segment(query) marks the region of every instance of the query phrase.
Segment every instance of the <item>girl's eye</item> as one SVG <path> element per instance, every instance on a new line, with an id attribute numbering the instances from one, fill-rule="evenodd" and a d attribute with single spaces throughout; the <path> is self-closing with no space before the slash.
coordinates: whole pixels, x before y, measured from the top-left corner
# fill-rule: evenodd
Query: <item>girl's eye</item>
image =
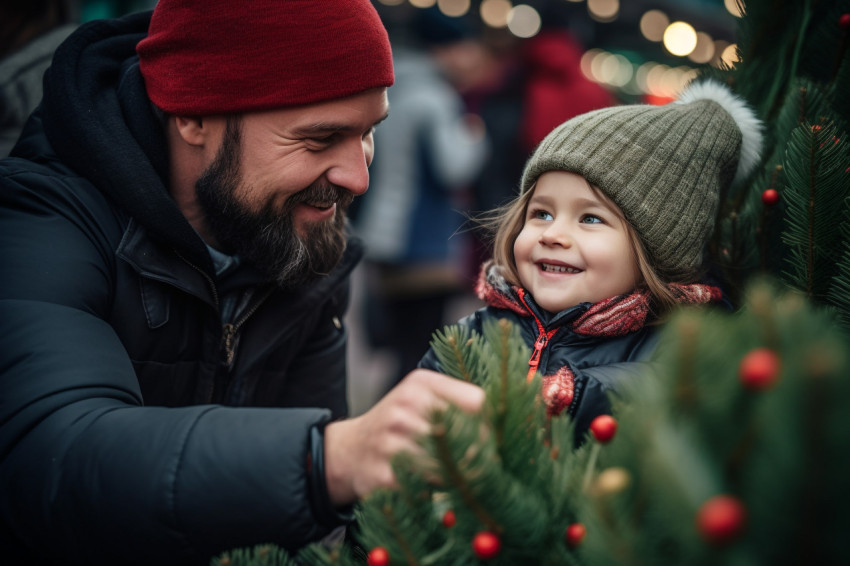
<path id="1" fill-rule="evenodd" d="M 584 223 L 591 224 L 604 223 L 600 217 L 590 214 L 586 214 L 581 218 L 581 222 Z"/>
<path id="2" fill-rule="evenodd" d="M 532 212 L 531 217 L 535 219 L 544 220 L 548 221 L 553 219 L 553 217 L 550 213 L 546 211 L 541 209 L 537 209 Z"/>

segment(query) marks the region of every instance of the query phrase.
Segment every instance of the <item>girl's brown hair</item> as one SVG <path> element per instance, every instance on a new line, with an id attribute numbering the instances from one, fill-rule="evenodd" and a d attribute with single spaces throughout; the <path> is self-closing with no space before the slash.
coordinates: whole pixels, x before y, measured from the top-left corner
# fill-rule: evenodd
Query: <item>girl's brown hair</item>
<path id="1" fill-rule="evenodd" d="M 536 187 L 536 182 L 526 191 L 512 201 L 478 218 L 478 222 L 490 235 L 493 251 L 493 263 L 501 268 L 507 282 L 516 286 L 521 285 L 513 249 L 515 240 L 523 228 L 528 205 Z M 649 292 L 654 313 L 657 318 L 670 311 L 677 303 L 676 296 L 667 285 L 675 280 L 666 274 L 662 274 L 654 267 L 652 258 L 640 236 L 618 206 L 596 187 L 588 183 L 589 187 L 624 224 L 636 264 L 642 280 L 638 285 L 646 288 Z M 698 277 L 697 273 L 685 274 L 674 274 L 676 282 L 687 283 L 695 281 Z"/>

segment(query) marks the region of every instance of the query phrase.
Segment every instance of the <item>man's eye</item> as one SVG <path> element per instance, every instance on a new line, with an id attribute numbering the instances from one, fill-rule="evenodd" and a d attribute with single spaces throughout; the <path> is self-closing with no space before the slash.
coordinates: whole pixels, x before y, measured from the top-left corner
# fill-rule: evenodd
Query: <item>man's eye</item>
<path id="1" fill-rule="evenodd" d="M 306 143 L 308 144 L 310 149 L 324 149 L 333 144 L 339 139 L 341 134 L 337 132 L 333 132 L 326 135 L 319 135 L 311 136 L 305 139 Z"/>

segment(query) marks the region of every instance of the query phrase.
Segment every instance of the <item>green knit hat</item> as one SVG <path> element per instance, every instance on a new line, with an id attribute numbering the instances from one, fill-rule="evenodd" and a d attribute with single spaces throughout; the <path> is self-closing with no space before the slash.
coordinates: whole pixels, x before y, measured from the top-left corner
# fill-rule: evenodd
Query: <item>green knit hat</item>
<path id="1" fill-rule="evenodd" d="M 664 273 L 690 273 L 702 266 L 705 246 L 713 231 L 720 192 L 748 177 L 760 159 L 762 125 L 751 109 L 725 86 L 715 81 L 691 83 L 676 101 L 663 106 L 643 105 L 622 105 L 594 111 L 573 118 L 554 129 L 538 146 L 526 164 L 521 183 L 521 192 L 529 190 L 541 174 L 551 170 L 562 170 L 580 174 L 615 202 L 641 237 L 654 260 Z"/>

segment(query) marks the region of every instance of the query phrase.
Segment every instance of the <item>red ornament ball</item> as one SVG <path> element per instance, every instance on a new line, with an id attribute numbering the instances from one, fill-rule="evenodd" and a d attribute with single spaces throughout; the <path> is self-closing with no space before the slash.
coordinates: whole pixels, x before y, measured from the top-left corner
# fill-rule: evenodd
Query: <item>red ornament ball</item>
<path id="1" fill-rule="evenodd" d="M 565 537 L 567 545 L 571 548 L 576 548 L 581 544 L 586 534 L 586 527 L 581 523 L 572 523 L 566 528 Z"/>
<path id="2" fill-rule="evenodd" d="M 369 553 L 367 558 L 367 562 L 368 566 L 387 566 L 390 561 L 389 552 L 383 547 L 374 547 Z"/>
<path id="3" fill-rule="evenodd" d="M 697 529 L 703 539 L 712 544 L 726 544 L 739 536 L 744 528 L 746 517 L 746 510 L 742 503 L 736 498 L 728 495 L 718 495 L 707 500 L 700 508 L 696 516 L 696 523 Z"/>
<path id="4" fill-rule="evenodd" d="M 499 554 L 501 547 L 501 541 L 494 533 L 487 531 L 483 531 L 476 534 L 472 542 L 473 551 L 478 558 L 484 560 L 488 560 L 494 558 Z"/>
<path id="5" fill-rule="evenodd" d="M 766 205 L 771 206 L 776 204 L 779 200 L 780 196 L 778 191 L 772 188 L 764 191 L 761 196 L 762 202 Z"/>
<path id="6" fill-rule="evenodd" d="M 593 420 L 590 425 L 590 430 L 596 440 L 602 444 L 609 442 L 616 434 L 618 423 L 611 415 L 600 415 Z"/>
<path id="7" fill-rule="evenodd" d="M 842 14 L 839 18 L 839 25 L 842 29 L 846 30 L 850 30 L 850 13 L 846 14 Z"/>
<path id="8" fill-rule="evenodd" d="M 455 526 L 457 520 L 456 515 L 453 510 L 447 510 L 443 516 L 442 521 L 443 525 L 447 528 L 451 528 L 451 527 Z"/>
<path id="9" fill-rule="evenodd" d="M 780 373 L 780 360 L 778 355 L 772 350 L 768 348 L 758 348 L 749 352 L 741 361 L 739 365 L 739 377 L 743 385 L 749 390 L 758 391 L 767 389 L 774 385 Z"/>

